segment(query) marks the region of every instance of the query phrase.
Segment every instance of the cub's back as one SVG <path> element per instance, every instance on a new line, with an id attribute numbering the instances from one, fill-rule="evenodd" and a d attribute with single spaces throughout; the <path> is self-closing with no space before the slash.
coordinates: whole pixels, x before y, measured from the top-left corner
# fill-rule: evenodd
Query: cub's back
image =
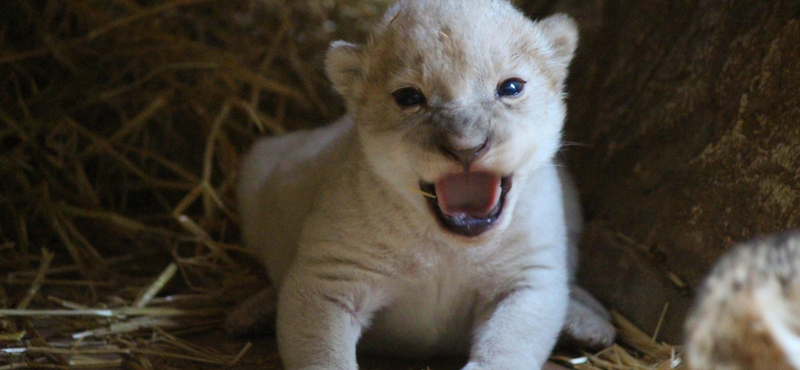
<path id="1" fill-rule="evenodd" d="M 245 245 L 259 253 L 266 266 L 273 283 L 279 284 L 294 259 L 297 247 L 297 240 L 305 220 L 315 205 L 324 185 L 337 174 L 353 140 L 354 132 L 352 120 L 346 116 L 332 125 L 313 130 L 301 131 L 277 137 L 266 138 L 256 143 L 246 156 L 242 166 L 238 192 L 238 204 L 241 216 L 242 231 Z"/>

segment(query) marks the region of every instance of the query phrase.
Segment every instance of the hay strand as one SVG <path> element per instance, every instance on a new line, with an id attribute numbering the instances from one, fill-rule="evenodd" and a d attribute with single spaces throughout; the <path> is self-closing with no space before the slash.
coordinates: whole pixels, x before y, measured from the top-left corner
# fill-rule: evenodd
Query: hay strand
<path id="1" fill-rule="evenodd" d="M 108 32 L 117 28 L 123 27 L 133 22 L 168 11 L 180 6 L 194 4 L 212 0 L 174 0 L 164 4 L 141 10 L 134 14 L 127 17 L 117 19 L 102 27 L 94 30 L 88 34 L 88 39 L 90 40 L 94 39 Z"/>
<path id="2" fill-rule="evenodd" d="M 52 261 L 55 255 L 46 249 L 42 249 L 42 260 L 38 272 L 24 298 L 20 301 L 15 309 L 22 310 L 26 309 L 35 296 L 39 291 Z"/>
<path id="3" fill-rule="evenodd" d="M 176 263 L 171 263 L 155 280 L 133 303 L 133 307 L 142 308 L 146 306 L 164 287 L 175 275 L 178 270 Z"/>

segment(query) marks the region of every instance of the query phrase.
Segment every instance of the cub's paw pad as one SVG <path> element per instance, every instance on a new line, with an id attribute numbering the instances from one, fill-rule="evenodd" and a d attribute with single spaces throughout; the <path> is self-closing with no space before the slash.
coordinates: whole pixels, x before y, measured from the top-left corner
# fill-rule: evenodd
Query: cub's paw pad
<path id="1" fill-rule="evenodd" d="M 590 349 L 601 349 L 609 347 L 613 344 L 616 334 L 616 330 L 609 320 L 607 311 L 592 298 L 592 302 L 584 303 L 583 299 L 579 300 L 571 297 L 569 304 L 566 320 L 562 332 L 562 337 L 560 340 L 561 345 Z"/>

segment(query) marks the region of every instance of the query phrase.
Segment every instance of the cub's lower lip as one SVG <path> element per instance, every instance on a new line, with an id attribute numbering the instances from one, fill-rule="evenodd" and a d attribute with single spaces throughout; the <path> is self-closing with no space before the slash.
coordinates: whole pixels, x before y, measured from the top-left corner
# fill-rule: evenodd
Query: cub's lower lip
<path id="1" fill-rule="evenodd" d="M 496 224 L 503 212 L 506 196 L 512 185 L 512 175 L 501 177 L 499 200 L 492 210 L 484 217 L 476 217 L 463 214 L 456 217 L 446 214 L 442 210 L 436 198 L 426 197 L 427 203 L 441 226 L 445 229 L 455 234 L 470 237 L 477 236 L 489 230 Z M 437 195 L 435 184 L 420 181 L 420 190 L 428 194 Z"/>

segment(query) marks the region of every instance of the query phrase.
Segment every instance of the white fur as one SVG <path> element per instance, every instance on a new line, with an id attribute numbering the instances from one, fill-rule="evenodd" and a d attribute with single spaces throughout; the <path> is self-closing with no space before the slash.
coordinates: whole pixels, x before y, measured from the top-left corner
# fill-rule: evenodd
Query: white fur
<path id="1" fill-rule="evenodd" d="M 351 114 L 330 127 L 262 140 L 255 146 L 244 165 L 239 193 L 245 243 L 261 252 L 273 282 L 280 286 L 277 331 L 280 352 L 287 370 L 357 369 L 355 353 L 357 344 L 361 350 L 410 356 L 469 353 L 468 369 L 538 370 L 546 360 L 562 327 L 568 300 L 567 234 L 559 174 L 553 162 L 565 114 L 562 96 L 563 79 L 577 39 L 574 22 L 560 15 L 538 24 L 528 20 L 503 0 L 403 0 L 391 8 L 367 45 L 359 46 L 340 42 L 333 45 L 326 64 L 333 84 L 344 96 Z M 418 192 L 419 180 L 430 182 L 464 167 L 426 145 L 427 140 L 451 122 L 465 122 L 464 126 L 449 126 L 447 139 L 466 148 L 489 137 L 493 146 L 471 167 L 514 177 L 500 221 L 494 228 L 476 237 L 457 236 L 441 227 Z M 425 93 L 429 106 L 411 111 L 395 107 L 390 93 L 403 86 L 415 86 Z M 494 97 L 495 86 L 509 76 L 527 80 L 523 94 L 512 99 Z"/>

